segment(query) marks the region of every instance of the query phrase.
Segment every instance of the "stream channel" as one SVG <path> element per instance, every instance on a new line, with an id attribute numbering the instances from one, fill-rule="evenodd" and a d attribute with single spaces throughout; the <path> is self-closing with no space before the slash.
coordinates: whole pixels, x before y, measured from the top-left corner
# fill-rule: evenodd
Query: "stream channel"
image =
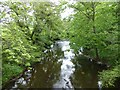
<path id="1" fill-rule="evenodd" d="M 75 55 L 73 49 L 71 49 L 69 41 L 55 41 L 57 42 L 53 45 L 51 45 L 51 49 L 43 51 L 46 55 L 40 63 L 36 63 L 32 68 L 32 69 L 25 71 L 22 76 L 13 82 L 8 83 L 6 88 L 11 88 L 11 90 L 15 88 L 50 88 L 53 90 L 57 89 L 55 88 L 67 89 L 71 88 L 70 89 L 74 90 L 77 88 L 84 88 L 81 90 L 83 90 L 86 88 L 97 88 L 97 90 L 101 90 L 101 81 L 99 81 L 98 74 L 100 72 L 104 69 L 102 68 L 100 68 L 98 64 L 93 63 L 87 58 L 82 55 L 82 53 L 79 54 L 81 55 Z"/>

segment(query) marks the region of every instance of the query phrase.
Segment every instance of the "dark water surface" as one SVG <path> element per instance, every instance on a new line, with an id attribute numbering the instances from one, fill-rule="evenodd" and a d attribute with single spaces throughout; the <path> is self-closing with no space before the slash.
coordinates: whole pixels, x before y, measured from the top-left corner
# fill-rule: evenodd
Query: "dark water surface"
<path id="1" fill-rule="evenodd" d="M 59 41 L 54 44 L 56 45 L 51 45 L 51 49 L 49 50 L 44 51 L 44 52 L 46 55 L 42 61 L 41 62 L 34 65 L 31 70 L 27 70 L 26 73 L 25 71 L 22 77 L 18 79 L 14 82 L 8 84 L 6 88 L 54 88 L 73 88 L 71 89 L 78 88 L 98 88 L 100 89 L 98 85 L 98 82 L 100 82 L 98 76 L 98 72 L 103 70 L 96 64 L 89 61 L 88 59 L 81 55 L 77 56 L 74 54 L 74 50 L 70 48 L 69 41 Z"/>

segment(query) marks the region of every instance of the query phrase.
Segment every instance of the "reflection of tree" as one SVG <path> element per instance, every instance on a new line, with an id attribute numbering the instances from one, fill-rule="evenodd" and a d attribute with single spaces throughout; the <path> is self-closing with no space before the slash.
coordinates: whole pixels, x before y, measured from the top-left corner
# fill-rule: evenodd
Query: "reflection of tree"
<path id="1" fill-rule="evenodd" d="M 53 84 L 59 79 L 60 65 L 59 63 L 58 65 L 56 58 L 51 57 L 51 55 L 49 58 L 50 53 L 48 53 L 48 58 L 47 56 L 48 60 L 46 60 L 42 61 L 42 64 L 39 64 L 35 65 L 34 69 L 35 69 L 32 74 L 31 80 L 28 86 L 32 88 L 35 88 L 33 87 L 38 88 L 52 88 Z"/>
<path id="2" fill-rule="evenodd" d="M 87 88 L 97 88 L 97 75 L 98 71 L 97 70 L 97 66 L 90 62 L 86 59 L 81 57 L 82 58 L 77 58 L 75 63 L 77 63 L 76 66 L 77 64 L 76 69 L 76 70 L 74 74 L 73 83 L 75 88 L 80 88 L 78 87 Z"/>

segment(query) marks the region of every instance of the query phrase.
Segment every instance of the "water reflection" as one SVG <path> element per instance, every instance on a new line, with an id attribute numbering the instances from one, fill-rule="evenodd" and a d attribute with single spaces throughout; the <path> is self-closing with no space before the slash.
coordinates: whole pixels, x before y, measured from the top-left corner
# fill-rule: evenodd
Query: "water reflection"
<path id="1" fill-rule="evenodd" d="M 61 49 L 64 53 L 64 58 L 62 58 L 60 59 L 62 63 L 61 67 L 61 71 L 59 80 L 53 85 L 53 88 L 74 88 L 71 82 L 70 76 L 71 77 L 75 70 L 74 65 L 71 60 L 74 58 L 75 54 L 74 54 L 72 49 L 70 49 L 70 45 L 68 44 L 71 42 L 67 41 L 61 41 L 63 42 L 59 41 L 61 42 L 57 42 L 57 45 L 61 47 Z"/>
<path id="2" fill-rule="evenodd" d="M 72 81 L 73 81 L 73 83 L 74 87 L 79 88 L 98 88 L 98 84 L 97 83 L 99 78 L 98 77 L 98 71 L 100 71 L 100 67 L 99 69 L 98 66 L 95 64 L 91 62 L 87 59 L 86 58 L 81 56 L 82 57 L 76 57 L 76 59 L 74 63 L 75 63 L 76 67 L 76 69 L 73 77 L 74 77 Z"/>
<path id="3" fill-rule="evenodd" d="M 31 76 L 31 72 L 33 71 L 30 70 L 26 70 L 28 71 L 25 71 L 23 76 L 20 78 L 16 80 L 14 84 L 11 88 L 25 88 L 23 87 L 27 86 L 28 82 L 29 83 Z M 10 87 L 9 86 L 9 88 L 10 88 Z"/>
<path id="4" fill-rule="evenodd" d="M 68 41 L 58 41 L 53 45 L 51 45 L 51 49 L 47 50 L 44 51 L 45 56 L 43 57 L 41 62 L 36 64 L 31 68 L 33 69 L 29 69 L 23 73 L 22 77 L 21 77 L 14 82 L 10 83 L 6 85 L 6 88 L 54 88 L 52 89 L 61 88 L 67 89 L 86 88 L 96 88 L 100 87 L 98 85 L 99 78 L 98 80 L 98 72 L 103 70 L 94 63 L 89 60 L 80 54 L 80 56 L 75 56 L 74 51 L 74 50 L 70 48 L 70 42 Z M 84 51 L 83 50 L 82 47 L 80 53 Z"/>
<path id="5" fill-rule="evenodd" d="M 44 62 L 43 64 L 39 64 L 35 65 L 34 70 L 32 74 L 32 76 L 29 84 L 28 87 L 33 88 L 51 88 L 54 82 L 55 83 L 57 79 L 58 81 L 60 68 L 60 64 L 57 64 L 59 63 L 52 61 L 48 61 L 50 62 Z"/>

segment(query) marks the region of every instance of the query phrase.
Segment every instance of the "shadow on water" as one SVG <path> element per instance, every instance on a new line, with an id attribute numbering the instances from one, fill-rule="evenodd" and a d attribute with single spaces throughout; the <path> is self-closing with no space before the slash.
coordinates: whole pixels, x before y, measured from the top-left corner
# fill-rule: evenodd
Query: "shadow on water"
<path id="1" fill-rule="evenodd" d="M 77 88 L 98 88 L 98 84 L 97 84 L 99 79 L 98 78 L 98 71 L 100 71 L 100 67 L 99 69 L 98 66 L 95 64 L 91 62 L 86 58 L 81 56 L 77 57 L 76 56 L 76 60 L 74 62 L 76 66 L 75 69 L 76 67 L 76 69 L 73 76 L 73 81 L 72 79 L 74 87 Z"/>
<path id="2" fill-rule="evenodd" d="M 89 61 L 88 59 L 81 55 L 79 56 L 74 56 L 73 50 L 71 48 L 70 50 L 69 41 L 65 42 L 63 41 L 59 41 L 59 43 L 57 42 L 58 43 L 54 45 L 55 47 L 49 50 L 47 50 L 44 52 L 46 55 L 43 60 L 39 63 L 35 64 L 32 68 L 32 70 L 28 70 L 24 72 L 23 76 L 18 79 L 14 82 L 11 82 L 6 85 L 7 87 L 5 88 L 54 88 L 54 85 L 56 89 L 58 87 L 61 88 L 66 88 L 67 84 L 70 88 L 98 88 L 98 80 L 99 80 L 98 76 L 98 72 L 104 70 L 101 68 L 96 64 Z M 62 48 L 62 49 L 59 48 L 63 47 Z"/>
<path id="3" fill-rule="evenodd" d="M 28 85 L 28 87 L 33 88 L 51 88 L 56 81 L 56 79 L 57 81 L 59 77 L 60 65 L 61 64 L 57 64 L 59 63 L 52 61 L 48 61 L 50 62 L 46 62 L 41 64 L 37 64 L 34 68 L 33 73 L 32 71 L 32 76 Z"/>

